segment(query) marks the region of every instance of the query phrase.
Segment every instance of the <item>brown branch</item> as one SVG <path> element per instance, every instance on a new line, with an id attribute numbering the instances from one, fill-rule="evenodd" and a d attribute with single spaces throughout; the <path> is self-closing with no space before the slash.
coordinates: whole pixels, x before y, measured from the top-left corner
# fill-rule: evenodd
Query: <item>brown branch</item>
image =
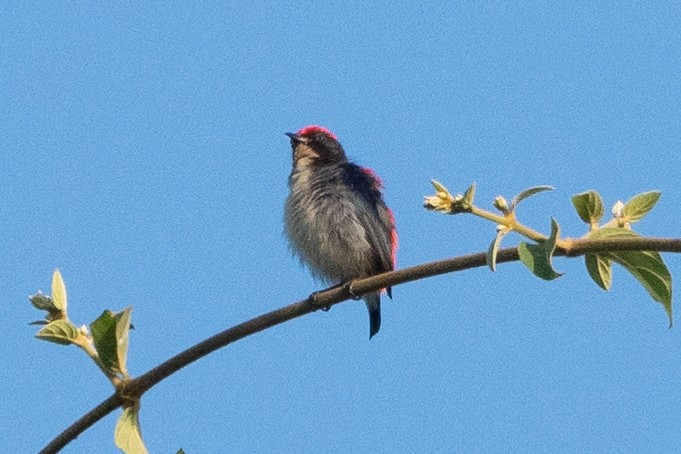
<path id="1" fill-rule="evenodd" d="M 120 391 L 112 395 L 66 429 L 41 450 L 41 454 L 56 453 L 88 428 L 130 399 L 138 399 L 150 388 L 179 370 L 216 350 L 248 336 L 309 313 L 323 307 L 329 307 L 352 298 L 347 286 L 341 286 L 320 292 L 309 298 L 259 316 L 221 332 L 193 346 L 171 358 L 137 378 L 129 381 Z M 355 281 L 351 284 L 356 295 L 429 277 L 486 265 L 486 252 L 436 261 Z M 571 240 L 571 247 L 566 250 L 556 250 L 555 255 L 572 257 L 591 253 L 618 250 L 651 250 L 663 252 L 681 252 L 681 239 L 671 238 L 609 238 L 596 240 L 592 239 Z M 497 258 L 497 263 L 519 260 L 517 248 L 507 248 L 499 251 Z"/>
<path id="2" fill-rule="evenodd" d="M 573 240 L 572 246 L 568 249 L 562 252 L 556 251 L 556 255 L 563 255 L 572 257 L 582 255 L 593 252 L 620 251 L 643 251 L 674 252 L 681 252 L 681 239 L 673 238 L 615 237 L 601 239 L 585 239 Z"/>
<path id="3" fill-rule="evenodd" d="M 40 451 L 40 454 L 47 453 L 57 453 L 71 441 L 90 427 L 116 409 L 121 405 L 122 400 L 118 394 L 114 394 L 109 397 L 76 421 L 56 437 Z"/>

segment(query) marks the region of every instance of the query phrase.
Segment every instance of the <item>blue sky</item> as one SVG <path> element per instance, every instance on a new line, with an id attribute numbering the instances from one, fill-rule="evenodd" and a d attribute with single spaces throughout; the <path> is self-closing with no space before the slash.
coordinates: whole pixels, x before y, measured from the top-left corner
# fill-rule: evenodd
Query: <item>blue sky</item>
<path id="1" fill-rule="evenodd" d="M 78 325 L 92 321 L 106 308 L 134 307 L 128 366 L 136 376 L 185 348 L 225 328 L 297 300 L 322 287 L 291 257 L 283 237 L 282 215 L 291 162 L 287 133 L 314 122 L 334 130 L 351 158 L 381 174 L 400 234 L 398 268 L 487 249 L 495 227 L 477 218 L 427 213 L 421 205 L 434 177 L 457 193 L 478 182 L 477 203 L 488 208 L 496 195 L 512 196 L 526 187 L 548 183 L 557 189 L 522 203 L 519 218 L 545 232 L 553 215 L 569 237 L 586 232 L 570 204 L 571 195 L 591 188 L 600 191 L 608 206 L 650 189 L 663 191 L 658 207 L 638 226 L 639 233 L 679 237 L 681 117 L 681 5 L 677 2 L 598 4 L 593 2 L 477 4 L 460 2 L 400 5 L 393 2 L 238 2 L 86 4 L 75 2 L 24 2 L 0 7 L 3 38 L 0 47 L 0 177 L 2 242 L 0 291 L 5 303 L 0 440 L 4 452 L 33 452 L 112 392 L 110 385 L 81 351 L 34 340 L 35 327 L 26 324 L 40 317 L 25 296 L 49 288 L 52 269 L 59 267 L 68 286 L 71 318 Z M 581 259 L 556 259 L 555 266 L 566 275 L 550 284 L 533 277 L 518 263 L 442 276 L 395 287 L 393 300 L 384 302 L 382 331 L 369 342 L 366 310 L 361 302 L 338 305 L 245 339 L 184 369 L 143 396 L 141 416 L 143 435 L 151 452 L 349 452 L 672 452 L 681 444 L 680 328 L 667 329 L 666 313 L 622 268 L 615 268 L 613 292 L 605 293 L 589 280 Z M 70 444 L 64 452 L 117 452 L 112 440 L 117 411 Z M 664 256 L 674 276 L 681 268 L 680 257 Z"/>

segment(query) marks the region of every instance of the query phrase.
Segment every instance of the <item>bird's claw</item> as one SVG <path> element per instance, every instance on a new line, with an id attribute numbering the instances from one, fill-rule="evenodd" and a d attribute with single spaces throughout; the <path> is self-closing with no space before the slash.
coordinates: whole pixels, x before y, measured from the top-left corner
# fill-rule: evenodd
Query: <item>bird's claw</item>
<path id="1" fill-rule="evenodd" d="M 324 306 L 320 305 L 317 298 L 318 294 L 324 292 L 322 291 L 316 291 L 312 293 L 311 293 L 307 300 L 308 304 L 325 312 L 327 312 L 330 310 L 331 306 Z"/>
<path id="2" fill-rule="evenodd" d="M 354 292 L 353 285 L 354 281 L 352 281 L 346 284 L 346 288 L 348 292 L 353 300 L 358 300 L 362 298 Z"/>

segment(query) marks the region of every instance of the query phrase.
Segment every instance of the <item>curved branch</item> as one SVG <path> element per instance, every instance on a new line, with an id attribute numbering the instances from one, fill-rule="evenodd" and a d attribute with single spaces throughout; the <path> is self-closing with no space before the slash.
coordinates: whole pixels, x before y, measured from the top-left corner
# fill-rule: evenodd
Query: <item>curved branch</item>
<path id="1" fill-rule="evenodd" d="M 76 421 L 56 437 L 40 451 L 40 454 L 56 453 L 64 447 L 87 429 L 116 409 L 121 405 L 122 401 L 118 394 L 113 394 L 90 411 Z"/>
<path id="2" fill-rule="evenodd" d="M 215 351 L 240 339 L 315 311 L 324 307 L 328 307 L 353 298 L 347 286 L 340 286 L 313 294 L 314 296 L 259 316 L 221 332 L 187 349 L 140 376 L 131 380 L 118 392 L 111 396 L 66 429 L 40 451 L 41 454 L 56 453 L 88 428 L 123 404 L 125 399 L 138 399 L 149 389 L 182 368 Z M 361 294 L 429 277 L 487 265 L 485 252 L 431 262 L 354 281 L 352 286 L 354 294 Z M 681 252 L 681 239 L 673 238 L 610 238 L 606 239 L 583 239 L 571 240 L 569 249 L 556 250 L 555 255 L 572 257 L 591 253 L 618 250 L 653 250 L 663 252 Z M 500 250 L 497 257 L 497 263 L 515 261 L 519 259 L 517 248 L 513 247 Z"/>

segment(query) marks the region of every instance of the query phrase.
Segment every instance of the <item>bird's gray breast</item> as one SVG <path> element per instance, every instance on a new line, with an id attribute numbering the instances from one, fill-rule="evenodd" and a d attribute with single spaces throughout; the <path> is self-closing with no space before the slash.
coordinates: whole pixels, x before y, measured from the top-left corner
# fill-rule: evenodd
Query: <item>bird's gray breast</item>
<path id="1" fill-rule="evenodd" d="M 295 169 L 289 178 L 290 193 L 286 202 L 285 215 L 285 229 L 292 250 L 311 270 L 316 277 L 333 283 L 367 276 L 367 270 L 371 270 L 375 259 L 366 231 L 359 219 L 357 201 L 352 199 L 352 195 L 332 169 L 322 172 L 305 169 Z"/>

